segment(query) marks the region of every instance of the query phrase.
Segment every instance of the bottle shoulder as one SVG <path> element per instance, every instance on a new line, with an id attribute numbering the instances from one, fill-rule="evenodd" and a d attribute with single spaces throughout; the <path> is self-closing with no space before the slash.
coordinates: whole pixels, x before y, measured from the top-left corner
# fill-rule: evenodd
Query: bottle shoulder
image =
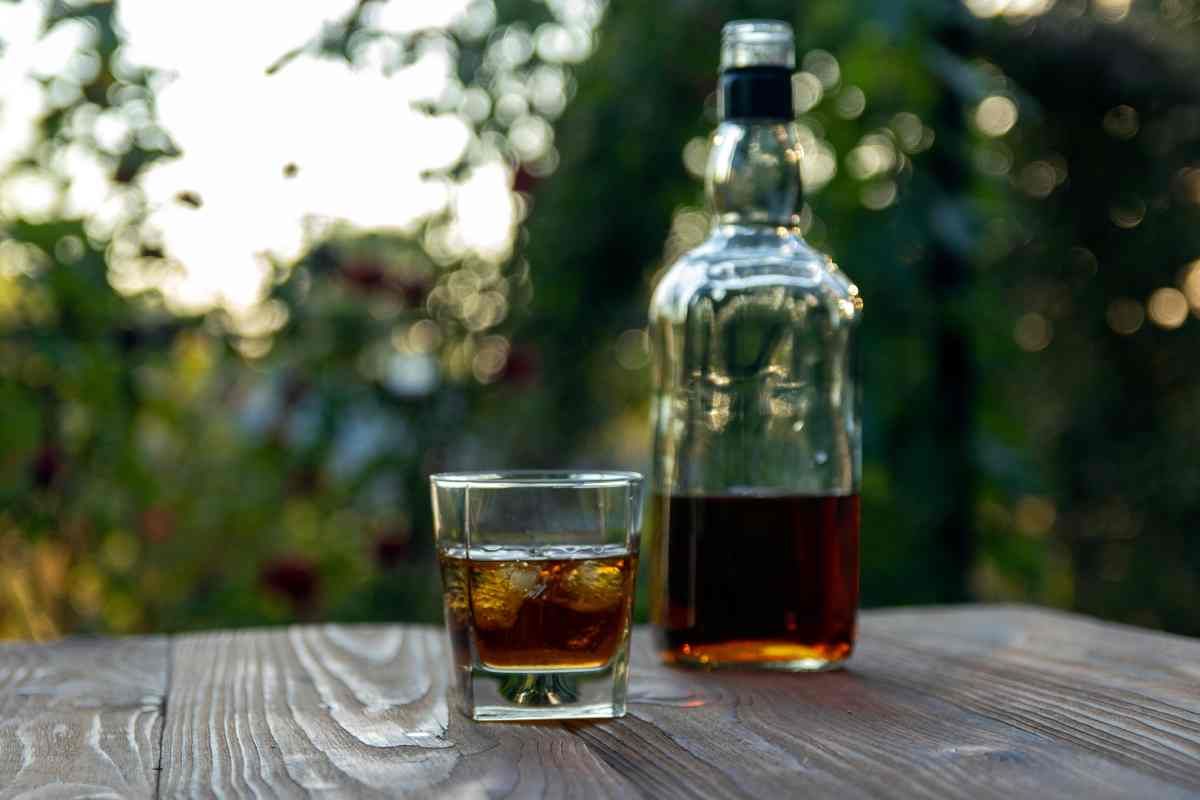
<path id="1" fill-rule="evenodd" d="M 849 323 L 856 322 L 861 313 L 862 301 L 857 287 L 838 267 L 829 256 L 817 250 L 796 235 L 776 229 L 744 233 L 716 228 L 706 241 L 679 257 L 660 278 L 653 293 L 650 311 L 651 321 L 671 319 L 682 321 L 689 309 L 705 298 L 772 292 L 784 289 L 788 295 L 812 297 L 823 304 L 835 307 L 839 316 Z"/>

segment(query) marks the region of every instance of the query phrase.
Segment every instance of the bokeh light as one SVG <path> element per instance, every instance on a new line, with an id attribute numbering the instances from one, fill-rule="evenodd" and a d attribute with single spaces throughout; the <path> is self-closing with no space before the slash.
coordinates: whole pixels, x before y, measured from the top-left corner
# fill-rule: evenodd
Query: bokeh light
<path id="1" fill-rule="evenodd" d="M 862 115 L 866 107 L 866 97 L 863 91 L 855 86 L 847 86 L 839 93 L 835 102 L 835 109 L 839 117 L 849 120 L 856 119 Z"/>
<path id="2" fill-rule="evenodd" d="M 645 329 L 630 329 L 621 333 L 617 340 L 615 347 L 615 357 L 618 363 L 622 368 L 632 371 L 641 369 L 648 365 L 650 360 L 650 353 L 648 337 Z"/>
<path id="3" fill-rule="evenodd" d="M 1017 20 L 1038 16 L 1044 14 L 1052 8 L 1055 0 L 964 0 L 966 6 L 971 13 L 978 17 L 985 18 L 1004 16 Z"/>
<path id="4" fill-rule="evenodd" d="M 707 163 L 709 151 L 709 140 L 704 137 L 693 137 L 685 146 L 683 152 L 683 162 L 689 174 L 699 179 L 703 179 Z"/>
<path id="5" fill-rule="evenodd" d="M 873 211 L 880 211 L 889 207 L 897 200 L 898 190 L 895 182 L 890 180 L 871 181 L 860 190 L 860 199 L 863 206 Z"/>
<path id="6" fill-rule="evenodd" d="M 1119 298 L 1112 301 L 1107 308 L 1106 315 L 1107 322 L 1112 330 L 1121 335 L 1130 335 L 1139 330 L 1144 322 L 1145 312 L 1141 303 L 1129 298 Z"/>
<path id="7" fill-rule="evenodd" d="M 805 73 L 816 76 L 824 90 L 828 91 L 837 87 L 841 78 L 841 69 L 836 57 L 827 51 L 818 49 L 807 52 L 800 63 Z"/>
<path id="8" fill-rule="evenodd" d="M 1109 110 L 1105 115 L 1103 121 L 1103 128 L 1113 137 L 1119 139 L 1132 139 L 1139 131 L 1139 115 L 1135 109 L 1127 105 L 1119 105 Z"/>
<path id="9" fill-rule="evenodd" d="M 1013 334 L 1014 339 L 1019 347 L 1026 352 L 1039 352 L 1049 346 L 1053 337 L 1053 328 L 1047 317 L 1035 312 L 1030 312 L 1021 316 L 1014 325 Z"/>
<path id="10" fill-rule="evenodd" d="M 1103 20 L 1107 22 L 1118 22 L 1124 19 L 1129 14 L 1132 3 L 1132 0 L 1092 0 L 1092 6 L 1095 14 Z"/>
<path id="11" fill-rule="evenodd" d="M 1147 312 L 1151 321 L 1160 327 L 1167 329 L 1174 329 L 1179 327 L 1186 321 L 1188 314 L 1188 301 L 1182 291 L 1172 287 L 1162 287 L 1152 293 L 1147 303 Z"/>
<path id="12" fill-rule="evenodd" d="M 1187 167 L 1179 170 L 1175 181 L 1176 189 L 1184 202 L 1200 206 L 1200 167 Z"/>
<path id="13" fill-rule="evenodd" d="M 847 167 L 851 175 L 860 180 L 865 180 L 891 172 L 897 167 L 898 155 L 891 136 L 883 133 L 875 133 L 865 136 L 858 145 L 848 153 L 846 159 Z"/>
<path id="14" fill-rule="evenodd" d="M 1110 208 L 1109 215 L 1114 225 L 1123 229 L 1131 229 L 1137 227 L 1145 217 L 1146 211 L 1146 206 L 1143 200 L 1136 196 L 1128 195 L 1122 198 Z"/>
<path id="15" fill-rule="evenodd" d="M 1187 300 L 1194 312 L 1200 314 L 1200 259 L 1191 262 L 1182 269 L 1180 284 Z"/>
<path id="16" fill-rule="evenodd" d="M 820 79 L 811 73 L 801 71 L 792 76 L 793 102 L 796 113 L 808 112 L 822 100 L 824 93 L 824 88 Z"/>
<path id="17" fill-rule="evenodd" d="M 980 102 L 975 112 L 974 121 L 977 128 L 985 135 L 993 137 L 1000 137 L 1007 133 L 1014 127 L 1018 120 L 1018 112 L 1016 104 L 1008 97 L 1001 95 L 991 95 Z"/>
<path id="18" fill-rule="evenodd" d="M 1032 197 L 1040 199 L 1049 196 L 1057 186 L 1057 175 L 1052 165 L 1045 161 L 1038 160 L 1026 165 L 1021 169 L 1018 178 L 1019 185 L 1023 191 Z"/>

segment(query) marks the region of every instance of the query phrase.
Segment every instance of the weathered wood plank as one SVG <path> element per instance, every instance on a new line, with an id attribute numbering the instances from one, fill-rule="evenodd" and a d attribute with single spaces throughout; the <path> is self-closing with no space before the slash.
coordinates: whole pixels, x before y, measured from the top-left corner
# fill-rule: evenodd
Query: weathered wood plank
<path id="1" fill-rule="evenodd" d="M 1013 665 L 1023 665 L 1076 682 L 1080 680 L 1158 701 L 1176 703 L 1195 711 L 1200 710 L 1200 640 L 1160 633 L 1124 625 L 1102 622 L 1085 616 L 1029 606 L 958 607 L 879 610 L 864 615 L 864 630 L 867 634 L 905 640 L 914 646 L 965 655 L 994 655 Z"/>
<path id="2" fill-rule="evenodd" d="M 0 798 L 49 798 L 92 797 L 146 798 L 155 796 L 164 698 L 168 679 L 168 645 L 164 638 L 110 640 L 72 639 L 47 645 L 25 644 L 0 646 Z"/>
<path id="3" fill-rule="evenodd" d="M 1007 608 L 985 612 L 964 610 L 885 613 L 868 618 L 863 640 L 880 649 L 878 661 L 869 662 L 868 675 L 911 688 L 935 687 L 943 699 L 1021 729 L 1076 745 L 1112 761 L 1200 793 L 1200 642 L 1093 621 L 1082 617 L 1027 608 Z"/>
<path id="4" fill-rule="evenodd" d="M 847 670 L 817 675 L 689 672 L 662 667 L 653 656 L 646 630 L 636 632 L 629 717 L 617 721 L 509 725 L 472 723 L 446 706 L 446 654 L 440 630 L 403 626 L 301 628 L 184 637 L 174 642 L 174 669 L 163 743 L 163 796 L 664 797 L 781 797 L 802 794 L 845 797 L 1200 797 L 1200 643 L 1030 608 L 970 608 L 865 612 L 859 649 Z"/>
<path id="5" fill-rule="evenodd" d="M 1115 740 L 1089 743 L 1069 734 L 1072 725 L 1088 721 L 1087 707 L 1068 698 L 1042 709 L 1048 724 L 1039 729 L 1018 724 L 1005 702 L 972 702 L 971 689 L 988 698 L 990 693 L 1008 692 L 1014 706 L 1022 701 L 1018 687 L 992 688 L 986 663 L 962 673 L 957 684 L 945 675 L 951 656 L 932 635 L 916 653 L 879 634 L 874 614 L 867 613 L 859 649 L 848 670 L 815 675 L 728 673 L 687 673 L 660 667 L 649 657 L 647 641 L 638 641 L 630 717 L 604 726 L 579 730 L 579 734 L 636 784 L 659 796 L 744 797 L 785 796 L 806 788 L 818 796 L 859 797 L 1171 797 L 1194 796 L 1197 762 L 1190 777 L 1183 769 L 1165 770 L 1157 759 L 1114 758 Z M 1193 716 L 1176 733 L 1185 736 L 1200 733 L 1200 718 Z M 687 793 L 669 791 L 672 776 L 688 775 Z M 930 614 L 925 621 L 910 620 L 917 629 L 939 626 L 942 616 Z M 1152 735 L 1140 745 L 1170 751 Z M 955 613 L 978 614 L 985 626 L 987 610 Z"/>
<path id="6" fill-rule="evenodd" d="M 637 796 L 631 785 L 561 725 L 475 725 L 446 706 L 447 660 L 442 633 L 429 627 L 329 627 L 184 636 L 175 641 L 173 678 L 163 748 L 162 797 L 242 796 L 251 797 L 335 796 L 350 797 Z"/>

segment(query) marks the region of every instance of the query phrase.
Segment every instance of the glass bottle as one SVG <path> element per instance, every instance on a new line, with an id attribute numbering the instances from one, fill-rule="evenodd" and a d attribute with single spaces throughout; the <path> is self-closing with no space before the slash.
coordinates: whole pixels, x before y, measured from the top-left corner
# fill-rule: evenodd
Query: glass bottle
<path id="1" fill-rule="evenodd" d="M 733 666 L 809 670 L 832 668 L 849 657 L 855 639 L 859 566 L 860 401 L 853 336 L 863 308 L 857 289 L 829 258 L 806 244 L 796 226 L 795 207 L 801 196 L 799 161 L 803 157 L 793 123 L 791 76 L 795 61 L 792 29 L 782 22 L 751 20 L 729 23 L 722 31 L 719 117 L 706 170 L 706 190 L 714 221 L 708 239 L 673 264 L 655 288 L 650 311 L 655 391 L 654 401 L 652 593 L 659 654 L 668 662 L 705 667 Z"/>

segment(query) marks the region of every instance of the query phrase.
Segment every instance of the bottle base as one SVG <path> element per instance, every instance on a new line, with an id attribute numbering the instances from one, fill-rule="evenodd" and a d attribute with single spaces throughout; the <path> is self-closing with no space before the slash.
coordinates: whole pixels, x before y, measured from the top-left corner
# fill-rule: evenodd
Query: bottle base
<path id="1" fill-rule="evenodd" d="M 816 645 L 766 640 L 738 640 L 704 644 L 685 643 L 677 647 L 661 650 L 660 656 L 664 662 L 670 665 L 709 670 L 722 669 L 766 670 L 794 672 L 823 672 L 841 668 L 851 655 L 852 646 L 849 642 Z"/>

